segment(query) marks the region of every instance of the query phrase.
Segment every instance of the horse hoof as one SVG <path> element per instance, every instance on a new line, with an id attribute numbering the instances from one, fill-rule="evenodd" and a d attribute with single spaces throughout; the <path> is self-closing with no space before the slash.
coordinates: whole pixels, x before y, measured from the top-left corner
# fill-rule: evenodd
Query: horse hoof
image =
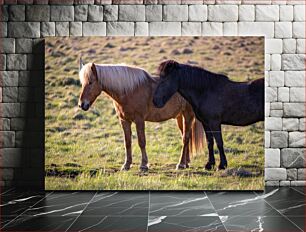
<path id="1" fill-rule="evenodd" d="M 124 165 L 121 167 L 121 171 L 128 171 L 130 168 L 130 166 Z"/>
<path id="2" fill-rule="evenodd" d="M 141 172 L 146 172 L 150 169 L 146 166 L 140 166 L 139 169 Z"/>
<path id="3" fill-rule="evenodd" d="M 187 167 L 187 165 L 183 164 L 177 164 L 176 166 L 176 170 L 180 170 L 188 168 Z"/>
<path id="4" fill-rule="evenodd" d="M 214 166 L 214 164 L 208 163 L 205 165 L 205 170 L 212 170 Z"/>
<path id="5" fill-rule="evenodd" d="M 221 165 L 221 163 L 218 167 L 218 170 L 225 170 L 227 166 L 228 165 Z"/>

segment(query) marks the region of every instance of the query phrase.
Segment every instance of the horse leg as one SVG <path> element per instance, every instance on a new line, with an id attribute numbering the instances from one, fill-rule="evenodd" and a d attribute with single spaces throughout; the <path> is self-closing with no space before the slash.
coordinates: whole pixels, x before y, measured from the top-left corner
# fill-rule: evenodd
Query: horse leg
<path id="1" fill-rule="evenodd" d="M 180 161 L 179 162 L 176 166 L 177 171 L 179 169 L 184 169 L 189 166 L 188 165 L 185 154 L 184 150 L 185 146 L 184 145 L 184 140 L 183 143 L 183 147 L 181 153 Z M 180 130 L 182 138 L 183 141 L 184 139 L 184 131 L 183 118 L 181 114 L 177 117 L 177 124 Z"/>
<path id="2" fill-rule="evenodd" d="M 216 141 L 217 145 L 220 155 L 220 163 L 218 167 L 219 170 L 224 169 L 226 169 L 227 165 L 227 160 L 224 152 L 223 143 L 221 127 L 221 124 L 219 123 L 213 126 L 213 135 Z"/>
<path id="3" fill-rule="evenodd" d="M 142 159 L 141 162 L 140 167 L 139 167 L 141 171 L 148 171 L 148 165 L 147 167 L 148 161 L 148 159 L 146 151 L 146 146 L 145 129 L 145 123 L 143 119 L 137 119 L 139 120 L 135 120 L 137 133 L 139 147 L 140 147 L 142 155 Z"/>
<path id="4" fill-rule="evenodd" d="M 202 123 L 205 131 L 207 146 L 208 146 L 209 156 L 208 162 L 206 163 L 205 168 L 207 170 L 211 170 L 215 164 L 214 151 L 213 149 L 214 145 L 214 141 L 213 134 L 211 130 L 206 124 Z"/>
<path id="5" fill-rule="evenodd" d="M 131 142 L 132 144 L 131 137 L 132 134 L 131 129 L 131 122 L 121 119 L 120 118 L 120 122 L 124 132 L 125 146 L 125 150 L 126 152 L 125 157 L 125 161 L 121 168 L 121 170 L 129 170 L 132 163 L 132 153 Z"/>

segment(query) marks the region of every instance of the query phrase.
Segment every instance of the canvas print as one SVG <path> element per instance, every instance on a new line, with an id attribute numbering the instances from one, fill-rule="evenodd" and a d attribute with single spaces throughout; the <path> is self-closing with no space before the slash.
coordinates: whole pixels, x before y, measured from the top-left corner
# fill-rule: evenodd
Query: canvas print
<path id="1" fill-rule="evenodd" d="M 264 183 L 264 37 L 61 37 L 49 37 L 45 41 L 45 190 L 263 190 Z"/>

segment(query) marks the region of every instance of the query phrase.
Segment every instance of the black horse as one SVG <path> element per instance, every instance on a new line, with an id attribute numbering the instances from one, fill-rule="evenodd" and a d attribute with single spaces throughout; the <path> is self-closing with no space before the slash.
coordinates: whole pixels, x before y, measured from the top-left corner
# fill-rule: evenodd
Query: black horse
<path id="1" fill-rule="evenodd" d="M 176 62 L 171 59 L 160 64 L 159 68 L 160 82 L 154 94 L 153 102 L 156 107 L 163 107 L 173 94 L 178 91 L 192 106 L 196 116 L 202 123 L 205 131 L 209 154 L 209 159 L 204 169 L 210 170 L 215 164 L 215 160 L 213 151 L 214 137 L 220 154 L 220 160 L 219 169 L 225 169 L 227 166 L 227 162 L 223 147 L 223 142 L 221 130 L 221 124 L 240 126 L 245 126 L 260 121 L 264 121 L 264 80 L 263 78 L 248 82 L 236 82 L 232 81 L 226 76 L 210 72 L 202 68 Z"/>

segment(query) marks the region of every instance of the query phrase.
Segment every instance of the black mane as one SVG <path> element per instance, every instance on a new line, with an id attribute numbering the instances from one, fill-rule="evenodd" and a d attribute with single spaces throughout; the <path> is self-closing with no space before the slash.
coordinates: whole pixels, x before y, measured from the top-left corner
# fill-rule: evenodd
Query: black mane
<path id="1" fill-rule="evenodd" d="M 224 75 L 211 72 L 200 67 L 186 64 L 182 64 L 172 60 L 168 60 L 161 63 L 158 70 L 160 75 L 168 75 L 173 72 L 174 75 L 180 79 L 180 85 L 188 88 L 201 89 L 212 89 L 217 86 L 222 82 L 230 81 L 228 77 Z"/>

